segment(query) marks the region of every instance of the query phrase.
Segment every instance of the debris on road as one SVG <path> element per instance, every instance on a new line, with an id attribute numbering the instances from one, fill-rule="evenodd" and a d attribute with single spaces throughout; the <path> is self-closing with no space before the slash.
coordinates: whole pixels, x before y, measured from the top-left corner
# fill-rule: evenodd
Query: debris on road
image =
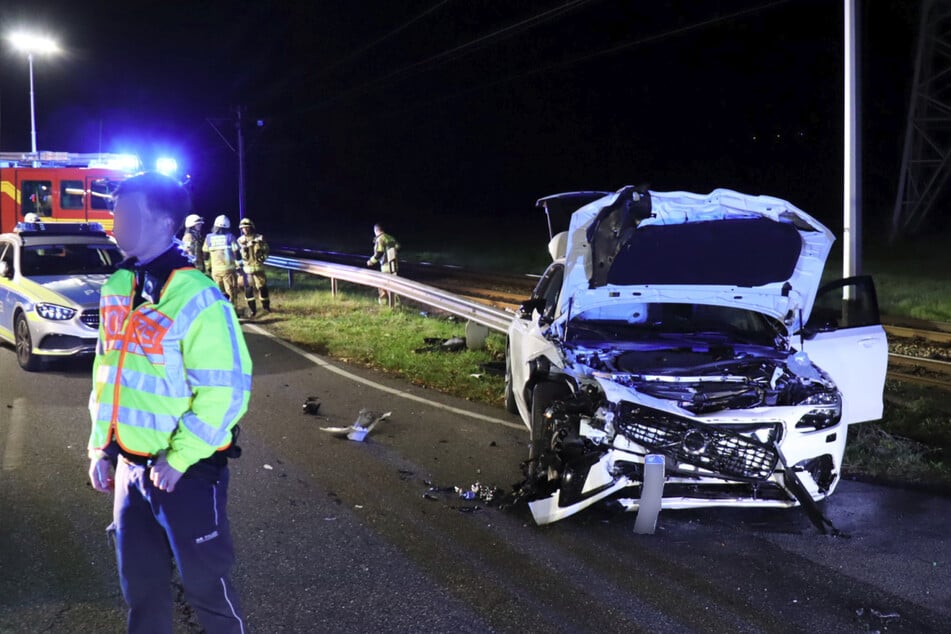
<path id="1" fill-rule="evenodd" d="M 414 352 L 418 353 L 431 352 L 458 352 L 466 349 L 466 342 L 465 338 L 459 337 L 453 337 L 448 339 L 444 339 L 432 337 L 427 337 L 423 340 L 427 345 L 423 347 L 415 349 Z"/>
<path id="2" fill-rule="evenodd" d="M 362 442 L 371 431 L 381 422 L 391 416 L 391 412 L 387 412 L 383 414 L 379 415 L 368 409 L 361 409 L 356 420 L 352 425 L 345 427 L 321 427 L 320 429 L 339 437 L 344 437 L 357 442 Z"/>
<path id="3" fill-rule="evenodd" d="M 469 486 L 462 487 L 458 486 L 442 486 L 436 485 L 426 479 L 424 483 L 428 487 L 422 498 L 434 501 L 445 499 L 433 494 L 453 494 L 459 499 L 469 501 L 479 501 L 488 506 L 497 506 L 500 499 L 504 493 L 503 489 L 477 482 Z M 480 505 L 468 506 L 457 506 L 449 504 L 450 508 L 464 512 L 470 512 L 482 509 Z"/>
<path id="4" fill-rule="evenodd" d="M 311 415 L 317 415 L 320 407 L 321 403 L 318 397 L 314 396 L 308 396 L 302 406 L 303 413 Z"/>

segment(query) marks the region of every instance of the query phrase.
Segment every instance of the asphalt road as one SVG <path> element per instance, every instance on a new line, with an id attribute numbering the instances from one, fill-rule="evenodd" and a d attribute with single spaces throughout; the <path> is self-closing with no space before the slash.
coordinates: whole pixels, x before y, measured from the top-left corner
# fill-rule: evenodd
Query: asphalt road
<path id="1" fill-rule="evenodd" d="M 663 511 L 655 535 L 634 534 L 634 516 L 596 508 L 551 526 L 536 527 L 526 506 L 502 511 L 427 488 L 483 484 L 508 488 L 519 480 L 527 436 L 516 419 L 501 410 L 453 399 L 368 371 L 301 355 L 251 327 L 246 331 L 255 365 L 252 405 L 244 421 L 243 457 L 233 463 L 230 509 L 238 555 L 235 580 L 241 590 L 249 629 L 256 632 L 941 632 L 951 631 L 951 543 L 947 538 L 951 499 L 845 481 L 823 510 L 850 539 L 821 536 L 801 511 L 710 510 L 701 512 Z M 86 481 L 88 364 L 70 364 L 39 375 L 21 372 L 9 347 L 0 347 L 0 632 L 119 632 L 125 625 L 112 552 L 105 536 L 112 498 L 92 491 Z M 341 440 L 318 429 L 351 424 L 362 407 L 393 414 L 362 443 Z M 179 632 L 199 631 L 182 604 L 177 606 Z M 301 404 L 310 396 L 320 397 L 319 417 L 303 414 Z"/>

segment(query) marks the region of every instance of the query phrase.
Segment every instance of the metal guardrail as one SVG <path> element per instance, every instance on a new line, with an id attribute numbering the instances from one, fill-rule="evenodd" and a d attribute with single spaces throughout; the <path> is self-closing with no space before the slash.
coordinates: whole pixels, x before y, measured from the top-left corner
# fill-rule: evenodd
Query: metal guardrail
<path id="1" fill-rule="evenodd" d="M 513 317 L 511 312 L 484 305 L 443 290 L 397 276 L 348 265 L 312 260 L 271 255 L 265 262 L 265 264 L 290 271 L 299 271 L 331 279 L 332 292 L 336 293 L 336 281 L 341 280 L 356 284 L 377 288 L 382 288 L 392 293 L 439 310 L 453 314 L 501 333 L 506 333 Z"/>

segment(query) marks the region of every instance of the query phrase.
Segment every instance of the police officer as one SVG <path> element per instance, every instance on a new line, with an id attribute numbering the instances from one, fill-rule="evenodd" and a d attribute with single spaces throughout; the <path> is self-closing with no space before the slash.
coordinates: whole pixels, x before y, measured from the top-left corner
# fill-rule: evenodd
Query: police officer
<path id="1" fill-rule="evenodd" d="M 225 215 L 220 215 L 215 218 L 212 232 L 205 237 L 203 248 L 206 270 L 222 291 L 232 303 L 236 304 L 236 273 L 239 250 L 235 237 L 230 231 L 231 224 L 229 218 Z"/>
<path id="2" fill-rule="evenodd" d="M 382 272 L 394 275 L 398 275 L 398 253 L 400 246 L 394 237 L 384 232 L 383 227 L 379 224 L 375 224 L 373 228 L 374 233 L 373 246 L 373 254 L 367 262 L 367 266 L 372 266 L 379 264 Z M 380 287 L 378 301 L 381 304 L 387 303 L 388 292 Z M 398 303 L 398 299 L 394 295 L 394 303 Z"/>
<path id="3" fill-rule="evenodd" d="M 196 214 L 191 214 L 186 217 L 184 225 L 185 229 L 182 239 L 182 244 L 186 255 L 198 270 L 206 273 L 204 256 L 201 251 L 203 242 L 203 229 L 204 219 L 200 216 Z"/>
<path id="4" fill-rule="evenodd" d="M 252 379 L 252 363 L 235 311 L 213 282 L 192 267 L 173 240 L 189 208 L 189 195 L 176 180 L 152 171 L 123 181 L 116 193 L 114 234 L 119 247 L 127 257 L 102 287 L 100 304 L 102 316 L 93 369 L 93 386 L 88 403 L 92 426 L 88 444 L 90 481 L 96 492 L 114 491 L 112 524 L 122 593 L 128 607 L 129 633 L 173 632 L 172 557 L 175 561 L 189 603 L 206 633 L 235 634 L 246 632 L 241 611 L 230 576 L 234 555 L 227 510 L 228 458 L 237 457 L 236 424 L 248 408 Z"/>
<path id="5" fill-rule="evenodd" d="M 263 264 L 269 254 L 269 247 L 262 235 L 255 232 L 255 224 L 248 218 L 243 218 L 239 224 L 240 235 L 237 240 L 243 269 L 245 286 L 245 294 L 251 317 L 257 316 L 257 309 L 256 294 L 261 303 L 262 309 L 265 314 L 270 313 L 270 303 L 266 277 Z"/>

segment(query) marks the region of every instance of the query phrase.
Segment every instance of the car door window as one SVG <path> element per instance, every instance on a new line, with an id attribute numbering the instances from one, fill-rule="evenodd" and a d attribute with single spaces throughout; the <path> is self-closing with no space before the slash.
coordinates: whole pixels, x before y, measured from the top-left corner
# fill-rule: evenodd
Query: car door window
<path id="1" fill-rule="evenodd" d="M 564 273 L 564 266 L 560 263 L 555 263 L 548 268 L 536 285 L 532 295 L 534 303 L 542 317 L 550 322 L 555 318 L 562 285 Z"/>
<path id="2" fill-rule="evenodd" d="M 35 213 L 42 217 L 48 217 L 52 215 L 52 202 L 53 186 L 52 181 L 46 180 L 24 180 L 21 184 L 22 191 L 21 202 L 22 215 L 25 216 L 29 213 Z"/>
<path id="3" fill-rule="evenodd" d="M 60 184 L 60 205 L 62 209 L 75 210 L 82 210 L 84 207 L 83 181 L 79 180 L 62 180 Z"/>
<path id="4" fill-rule="evenodd" d="M 841 329 L 856 328 L 880 323 L 880 318 L 876 293 L 871 277 L 867 276 L 857 276 L 836 281 L 822 286 L 819 290 L 806 327 L 807 332 L 827 332 Z"/>
<path id="5" fill-rule="evenodd" d="M 0 243 L 0 262 L 2 262 L 6 265 L 3 268 L 7 276 L 13 276 L 14 266 L 13 258 L 14 256 L 14 248 L 8 244 Z"/>

